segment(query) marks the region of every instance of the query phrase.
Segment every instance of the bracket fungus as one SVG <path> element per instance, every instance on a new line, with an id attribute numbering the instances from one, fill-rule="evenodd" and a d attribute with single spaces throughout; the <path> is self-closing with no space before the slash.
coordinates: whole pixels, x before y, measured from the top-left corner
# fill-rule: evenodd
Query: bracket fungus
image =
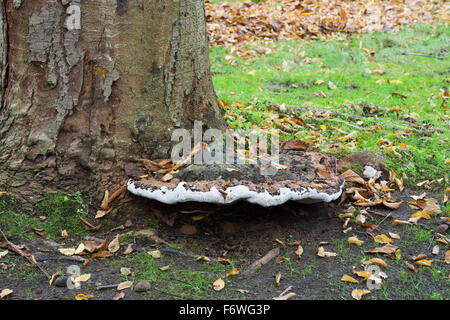
<path id="1" fill-rule="evenodd" d="M 275 164 L 276 169 L 272 175 L 264 174 L 261 161 L 251 161 L 241 164 L 190 164 L 180 168 L 172 174 L 170 179 L 162 179 L 165 172 L 142 178 L 129 178 L 127 188 L 130 193 L 167 204 L 173 204 L 187 202 L 198 202 L 220 204 L 230 204 L 239 201 L 245 201 L 265 207 L 277 206 L 291 200 L 302 203 L 330 202 L 335 200 L 341 195 L 344 181 L 337 173 L 336 159 L 331 156 L 309 151 L 285 150 L 279 156 L 279 163 Z"/>

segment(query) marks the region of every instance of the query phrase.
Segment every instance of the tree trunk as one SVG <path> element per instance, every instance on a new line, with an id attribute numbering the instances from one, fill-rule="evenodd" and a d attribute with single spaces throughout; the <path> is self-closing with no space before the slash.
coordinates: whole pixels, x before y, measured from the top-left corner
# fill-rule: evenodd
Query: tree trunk
<path id="1" fill-rule="evenodd" d="M 194 120 L 200 120 L 212 127 L 225 128 L 211 79 L 203 0 L 2 0 L 1 10 L 0 37 L 1 104 L 0 109 L 0 183 L 10 191 L 21 194 L 39 194 L 44 191 L 58 189 L 87 191 L 97 197 L 106 189 L 112 189 L 126 180 L 123 165 L 134 158 L 162 158 L 170 156 L 171 132 L 177 128 L 192 128 Z M 70 8 L 74 6 L 81 9 L 81 28 L 76 28 L 74 12 Z"/>

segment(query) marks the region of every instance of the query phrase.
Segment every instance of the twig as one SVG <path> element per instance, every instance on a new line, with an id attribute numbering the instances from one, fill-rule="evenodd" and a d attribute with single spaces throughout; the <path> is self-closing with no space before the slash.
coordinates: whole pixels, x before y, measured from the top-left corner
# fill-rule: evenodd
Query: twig
<path id="1" fill-rule="evenodd" d="M 429 54 L 417 53 L 413 53 L 404 51 L 403 53 L 402 51 L 402 55 L 406 55 L 417 56 L 429 57 L 439 59 L 444 59 L 440 57 L 439 57 Z"/>
<path id="2" fill-rule="evenodd" d="M 284 295 L 292 289 L 292 286 L 288 286 L 279 296 L 283 296 Z"/>
<path id="3" fill-rule="evenodd" d="M 117 288 L 119 284 L 111 284 L 109 285 L 101 285 L 96 287 L 97 290 L 108 289 Z"/>
<path id="4" fill-rule="evenodd" d="M 28 260 L 32 265 L 34 265 L 40 269 L 44 274 L 47 278 L 47 279 L 51 279 L 51 277 L 35 260 L 25 255 L 16 245 L 9 241 L 1 229 L 0 227 L 0 232 L 7 243 L 12 250 Z"/>
<path id="5" fill-rule="evenodd" d="M 244 275 L 249 275 L 254 273 L 255 272 L 257 268 L 261 267 L 266 264 L 274 258 L 279 255 L 280 251 L 279 247 L 278 247 L 269 251 L 265 256 L 260 259 L 256 261 L 246 270 L 241 274 Z"/>

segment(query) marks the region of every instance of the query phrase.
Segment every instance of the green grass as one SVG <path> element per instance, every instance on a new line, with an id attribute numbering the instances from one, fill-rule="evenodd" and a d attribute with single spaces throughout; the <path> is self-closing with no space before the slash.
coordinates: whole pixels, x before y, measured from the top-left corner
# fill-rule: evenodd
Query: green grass
<path id="1" fill-rule="evenodd" d="M 32 213 L 23 212 L 19 203 L 13 198 L 4 196 L 0 200 L 0 226 L 4 228 L 10 236 L 16 236 L 25 239 L 30 239 L 38 236 L 30 230 L 31 226 L 38 229 L 45 229 L 44 237 L 50 239 L 59 239 L 61 235 L 61 230 L 66 230 L 71 238 L 81 238 L 89 234 L 84 228 L 78 216 L 92 222 L 88 216 L 88 207 L 86 203 L 83 199 L 79 191 L 73 195 L 63 193 L 51 194 L 47 194 L 39 201 L 35 203 L 36 211 Z M 40 217 L 46 217 L 42 220 Z"/>
<path id="2" fill-rule="evenodd" d="M 211 49 L 211 57 L 214 85 L 219 98 L 225 100 L 230 106 L 225 117 L 231 128 L 238 129 L 260 128 L 267 131 L 273 126 L 273 118 L 279 116 L 269 105 L 292 105 L 339 112 L 341 114 L 328 117 L 317 117 L 306 111 L 296 113 L 308 126 L 296 126 L 292 132 L 282 132 L 282 139 L 300 139 L 312 144 L 323 152 L 339 155 L 357 151 L 366 151 L 387 155 L 386 167 L 396 170 L 397 174 L 405 173 L 409 179 L 405 183 L 410 185 L 426 179 L 442 178 L 448 170 L 449 148 L 448 108 L 442 94 L 450 83 L 450 59 L 445 55 L 450 49 L 450 30 L 444 26 L 418 26 L 405 28 L 397 33 L 379 33 L 337 38 L 331 41 L 323 40 L 297 42 L 293 41 L 284 41 L 267 44 L 247 44 L 248 54 L 242 57 L 226 48 L 216 47 Z M 403 51 L 433 55 L 430 57 L 403 55 Z M 263 55 L 256 54 L 254 50 L 263 47 L 271 51 Z M 375 108 L 383 108 L 383 112 L 370 116 L 369 111 Z M 354 139 L 345 141 L 343 137 L 354 132 Z M 288 106 L 283 113 L 290 114 L 291 110 Z M 388 111 L 399 106 L 400 111 Z"/>

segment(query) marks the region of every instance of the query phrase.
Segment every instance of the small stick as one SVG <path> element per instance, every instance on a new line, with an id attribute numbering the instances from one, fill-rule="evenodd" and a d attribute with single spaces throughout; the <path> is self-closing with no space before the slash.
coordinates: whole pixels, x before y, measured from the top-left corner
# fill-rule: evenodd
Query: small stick
<path id="1" fill-rule="evenodd" d="M 292 286 L 288 286 L 279 296 L 283 296 L 284 295 L 292 289 Z"/>
<path id="2" fill-rule="evenodd" d="M 0 232 L 7 243 L 12 250 L 28 260 L 32 265 L 34 265 L 40 269 L 44 274 L 47 278 L 47 279 L 51 279 L 51 277 L 35 260 L 25 255 L 16 245 L 9 241 L 1 229 L 0 227 Z"/>
<path id="3" fill-rule="evenodd" d="M 101 285 L 96 287 L 97 290 L 108 289 L 117 288 L 119 284 L 111 284 L 109 285 Z"/>

